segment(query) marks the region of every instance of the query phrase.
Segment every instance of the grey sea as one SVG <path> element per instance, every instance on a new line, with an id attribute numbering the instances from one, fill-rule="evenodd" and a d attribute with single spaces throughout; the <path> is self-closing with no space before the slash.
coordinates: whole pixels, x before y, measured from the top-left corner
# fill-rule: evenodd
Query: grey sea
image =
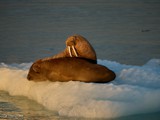
<path id="1" fill-rule="evenodd" d="M 119 63 L 121 65 L 142 66 L 152 59 L 160 59 L 160 0 L 0 0 L 0 63 L 8 65 L 14 64 L 31 63 L 38 59 L 50 56 L 62 51 L 65 47 L 65 41 L 70 35 L 79 34 L 85 37 L 93 46 L 97 54 L 98 60 L 106 60 Z M 12 96 L 6 91 L 0 88 L 0 119 L 6 120 L 7 119 L 17 119 L 38 120 L 43 119 L 59 120 L 92 119 L 92 118 L 61 116 L 55 112 L 46 108 L 46 107 L 39 103 L 24 96 Z M 160 120 L 160 111 L 156 112 L 152 112 L 145 114 L 140 113 L 134 115 L 117 117 L 111 119 L 116 120 Z"/>

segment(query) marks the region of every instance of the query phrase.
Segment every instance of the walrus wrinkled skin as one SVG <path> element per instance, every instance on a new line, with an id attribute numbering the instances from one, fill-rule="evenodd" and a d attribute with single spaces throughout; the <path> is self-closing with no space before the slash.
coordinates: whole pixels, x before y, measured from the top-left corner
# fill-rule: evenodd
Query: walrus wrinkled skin
<path id="1" fill-rule="evenodd" d="M 42 59 L 45 60 L 55 58 L 71 57 L 77 57 L 89 59 L 96 62 L 94 63 L 97 63 L 97 58 L 96 53 L 94 49 L 91 44 L 87 41 L 87 39 L 80 35 L 74 35 L 69 37 L 68 37 L 66 41 L 66 46 L 65 50 L 60 53 L 55 55 L 51 57 L 46 58 Z"/>
<path id="2" fill-rule="evenodd" d="M 114 72 L 110 70 L 106 67 L 101 65 L 91 63 L 91 62 L 86 59 L 77 58 L 73 58 L 69 57 L 70 58 L 60 58 L 47 60 L 43 61 L 44 60 L 39 60 L 32 64 L 28 74 L 27 79 L 31 81 L 35 81 L 36 82 L 49 80 L 54 82 L 55 81 L 65 82 L 69 81 L 73 81 L 90 82 L 94 82 L 101 83 L 108 82 L 114 80 L 116 76 Z"/>

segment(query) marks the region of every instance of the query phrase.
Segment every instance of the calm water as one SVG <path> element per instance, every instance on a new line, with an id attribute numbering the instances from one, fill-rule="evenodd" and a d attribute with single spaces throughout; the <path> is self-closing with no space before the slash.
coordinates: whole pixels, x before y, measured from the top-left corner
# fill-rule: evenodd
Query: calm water
<path id="1" fill-rule="evenodd" d="M 160 58 L 160 0 L 106 0 L 82 0 L 81 2 L 78 0 L 71 0 L 65 1 L 61 0 L 57 3 L 56 0 L 10 0 L 0 0 L 0 62 L 11 63 L 15 63 L 30 62 L 43 57 L 53 55 L 61 51 L 66 47 L 64 43 L 67 37 L 74 34 L 80 34 L 87 38 L 96 50 L 99 59 L 106 59 L 121 62 L 119 63 L 141 65 L 145 63 L 149 60 L 153 58 Z"/>
<path id="2" fill-rule="evenodd" d="M 39 0 L 0 0 L 0 62 L 9 63 L 17 63 L 32 62 L 40 58 L 53 55 L 63 50 L 65 47 L 64 43 L 67 37 L 74 34 L 80 34 L 88 39 L 95 49 L 99 59 L 105 59 L 118 62 L 123 64 L 136 65 L 142 65 L 152 58 L 160 58 L 160 0 L 80 0 L 67 0 L 69 1 L 61 0 Z M 47 110 L 42 106 L 35 102 L 23 97 L 12 97 L 4 92 L 0 92 L 0 118 L 17 119 L 17 118 L 22 119 L 72 119 L 70 118 L 62 118 L 54 114 Z M 122 119 L 140 119 L 144 118 L 143 114 L 142 115 L 134 116 L 123 118 Z M 157 119 L 153 116 L 158 116 L 159 113 L 148 114 L 146 119 Z M 26 104 L 22 106 L 21 104 Z"/>

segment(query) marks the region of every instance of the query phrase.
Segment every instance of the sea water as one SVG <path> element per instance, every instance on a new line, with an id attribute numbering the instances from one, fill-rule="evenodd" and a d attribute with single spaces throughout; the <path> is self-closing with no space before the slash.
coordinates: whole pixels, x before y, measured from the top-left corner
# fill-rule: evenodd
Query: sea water
<path id="1" fill-rule="evenodd" d="M 120 0 L 81 0 L 83 1 L 76 0 L 60 1 L 52 0 L 0 0 L 0 86 L 0 115 L 0 119 L 90 119 L 115 119 L 119 120 L 123 119 L 153 119 L 155 120 L 159 118 L 160 104 L 160 46 L 160 4 L 159 0 Z M 29 67 L 35 60 L 53 55 L 61 51 L 65 48 L 65 41 L 67 37 L 74 34 L 80 34 L 88 39 L 95 49 L 98 57 L 98 64 L 104 65 L 114 71 L 117 76 L 113 82 L 104 84 L 87 83 L 70 81 L 65 83 L 57 82 L 48 82 L 50 81 L 37 83 L 27 81 L 26 77 Z"/>

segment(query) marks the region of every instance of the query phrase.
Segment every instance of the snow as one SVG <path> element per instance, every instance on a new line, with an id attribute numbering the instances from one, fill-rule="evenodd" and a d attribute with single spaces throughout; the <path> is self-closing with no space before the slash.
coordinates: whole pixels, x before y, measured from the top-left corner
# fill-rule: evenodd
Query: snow
<path id="1" fill-rule="evenodd" d="M 28 70 L 32 63 L 12 64 L 9 65 L 4 63 L 0 63 L 0 90 L 3 90 L 9 92 L 9 94 L 14 96 L 18 95 L 25 96 L 36 101 L 44 106 L 49 109 L 57 112 L 61 116 L 85 117 L 86 118 L 115 118 L 123 116 L 138 114 L 143 113 L 148 113 L 160 111 L 160 103 L 159 105 L 160 97 L 160 59 L 152 59 L 143 66 L 124 65 L 117 62 L 105 60 L 98 60 L 98 64 L 104 65 L 109 68 L 115 72 L 117 76 L 115 80 L 109 83 L 103 84 L 94 83 L 72 82 L 74 81 L 66 82 L 52 82 L 48 81 L 42 82 L 36 82 L 28 81 L 26 78 Z"/>

